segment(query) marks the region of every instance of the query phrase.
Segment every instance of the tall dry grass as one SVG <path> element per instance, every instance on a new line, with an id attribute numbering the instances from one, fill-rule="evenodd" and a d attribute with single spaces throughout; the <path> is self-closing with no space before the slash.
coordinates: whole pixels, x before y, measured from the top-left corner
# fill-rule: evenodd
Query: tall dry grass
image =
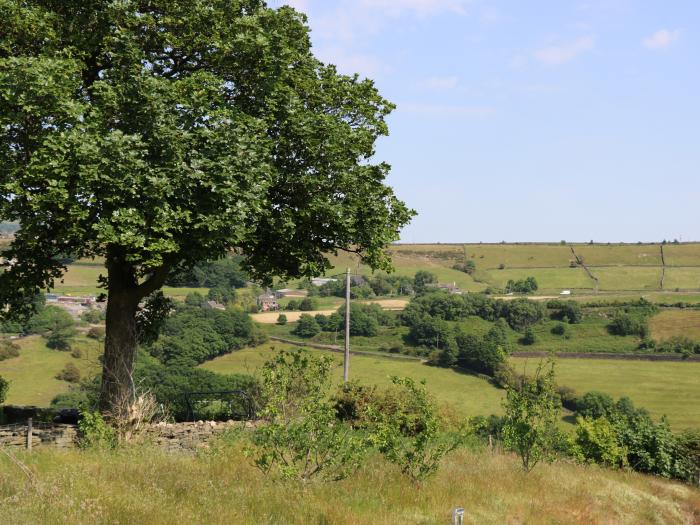
<path id="1" fill-rule="evenodd" d="M 7 524 L 286 524 L 449 524 L 452 507 L 464 506 L 469 524 L 694 524 L 700 522 L 700 491 L 684 485 L 641 475 L 562 463 L 540 466 L 528 475 L 521 473 L 517 459 L 505 454 L 462 450 L 449 457 L 436 477 L 419 486 L 413 485 L 392 466 L 375 456 L 355 475 L 340 483 L 302 485 L 277 483 L 263 477 L 244 456 L 240 444 L 219 447 L 196 455 L 170 455 L 148 447 L 125 448 L 115 451 L 36 451 L 31 455 L 16 455 L 32 472 L 32 480 L 4 455 L 0 455 L 0 522 Z"/>

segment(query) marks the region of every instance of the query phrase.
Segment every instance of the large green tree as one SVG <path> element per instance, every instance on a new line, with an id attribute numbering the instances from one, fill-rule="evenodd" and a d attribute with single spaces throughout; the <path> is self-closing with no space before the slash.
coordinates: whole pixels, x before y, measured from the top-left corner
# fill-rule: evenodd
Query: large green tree
<path id="1" fill-rule="evenodd" d="M 60 256 L 104 257 L 106 270 L 102 280 L 108 294 L 107 323 L 101 405 L 105 410 L 129 396 L 137 336 L 135 317 L 142 299 L 160 288 L 169 275 L 198 261 L 215 258 L 235 249 L 244 255 L 248 271 L 261 279 L 277 273 L 285 278 L 318 274 L 330 266 L 324 254 L 341 250 L 357 251 L 371 267 L 388 267 L 386 247 L 413 215 L 384 183 L 389 166 L 372 162 L 376 138 L 387 133 L 385 117 L 394 107 L 381 97 L 371 81 L 344 75 L 313 57 L 305 16 L 290 8 L 270 9 L 261 0 L 0 0 L 0 220 L 20 221 L 21 227 L 6 256 L 9 262 L 0 278 L 0 302 L 14 315 L 30 307 L 33 294 L 51 287 L 65 270 Z"/>

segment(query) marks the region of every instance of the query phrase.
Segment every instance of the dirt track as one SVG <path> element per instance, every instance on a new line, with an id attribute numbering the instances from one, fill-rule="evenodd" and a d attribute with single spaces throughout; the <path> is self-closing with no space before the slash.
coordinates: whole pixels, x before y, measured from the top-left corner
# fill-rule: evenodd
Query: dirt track
<path id="1" fill-rule="evenodd" d="M 288 322 L 294 322 L 298 321 L 302 314 L 309 314 L 313 316 L 317 314 L 329 315 L 335 312 L 337 310 L 330 309 L 328 310 L 319 310 L 302 312 L 300 311 L 280 311 L 266 312 L 254 314 L 251 314 L 251 317 L 254 321 L 265 324 L 275 324 L 279 315 L 284 314 L 287 318 Z"/>
<path id="2" fill-rule="evenodd" d="M 312 315 L 320 314 L 327 315 L 334 313 L 337 309 L 325 309 L 304 312 L 298 311 L 276 311 L 251 314 L 251 317 L 254 321 L 265 324 L 275 324 L 279 315 L 282 313 L 286 315 L 288 322 L 294 322 L 298 321 L 301 315 L 305 313 Z M 372 303 L 379 304 L 384 310 L 402 310 L 408 304 L 408 300 L 404 299 L 382 299 L 378 300 L 359 301 L 362 303 Z"/>

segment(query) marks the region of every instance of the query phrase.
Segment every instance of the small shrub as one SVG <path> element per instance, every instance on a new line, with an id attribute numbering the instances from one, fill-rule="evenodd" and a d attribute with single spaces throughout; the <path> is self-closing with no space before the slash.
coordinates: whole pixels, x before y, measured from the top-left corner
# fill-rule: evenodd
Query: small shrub
<path id="1" fill-rule="evenodd" d="M 9 389 L 9 382 L 1 376 L 0 377 L 0 404 L 1 404 L 5 401 L 7 393 Z"/>
<path id="2" fill-rule="evenodd" d="M 81 349 L 79 348 L 73 348 L 71 352 L 71 356 L 76 359 L 79 359 L 83 357 L 83 354 Z"/>
<path id="3" fill-rule="evenodd" d="M 60 373 L 56 377 L 57 379 L 66 381 L 72 383 L 78 383 L 81 378 L 81 374 L 79 369 L 72 363 L 68 363 Z"/>
<path id="4" fill-rule="evenodd" d="M 97 324 L 101 323 L 104 319 L 103 313 L 99 310 L 95 308 L 90 308 L 81 314 L 81 320 L 87 323 L 93 324 Z"/>
<path id="5" fill-rule="evenodd" d="M 316 357 L 300 350 L 293 353 L 282 352 L 263 366 L 261 393 L 266 404 L 260 414 L 267 423 L 257 428 L 253 435 L 254 448 L 248 452 L 254 456 L 254 464 L 266 474 L 276 474 L 285 479 L 294 479 L 305 482 L 315 478 L 331 481 L 343 479 L 359 466 L 364 454 L 363 441 L 354 436 L 350 428 L 336 419 L 336 411 L 326 395 L 331 381 L 332 359 L 328 356 Z"/>
<path id="6" fill-rule="evenodd" d="M 407 422 L 407 416 L 404 412 L 388 413 L 383 411 L 378 407 L 371 407 L 369 415 L 374 424 L 370 439 L 387 460 L 398 465 L 402 472 L 414 481 L 420 481 L 434 474 L 444 456 L 456 448 L 462 441 L 464 437 L 446 438 L 439 434 L 441 422 L 423 384 L 416 384 L 413 379 L 393 377 L 391 382 L 402 390 L 404 400 L 414 413 Z M 407 435 L 406 428 L 412 429 L 414 433 Z"/>
<path id="7" fill-rule="evenodd" d="M 535 344 L 537 342 L 537 338 L 536 335 L 532 329 L 533 328 L 527 328 L 523 336 L 520 340 L 521 344 L 528 346 Z"/>
<path id="8" fill-rule="evenodd" d="M 548 371 L 543 373 L 544 367 L 540 365 L 534 378 L 524 381 L 520 388 L 509 387 L 504 405 L 505 413 L 503 431 L 504 445 L 519 454 L 524 472 L 530 472 L 540 460 L 553 460 L 553 453 L 559 437 L 556 425 L 559 413 L 560 400 L 554 389 L 554 364 L 550 361 Z"/>
<path id="9" fill-rule="evenodd" d="M 288 321 L 287 316 L 284 314 L 279 314 L 276 324 L 279 325 L 286 325 Z"/>
<path id="10" fill-rule="evenodd" d="M 317 309 L 318 304 L 316 299 L 311 297 L 306 297 L 300 301 L 299 306 L 299 310 L 304 311 L 311 311 Z"/>
<path id="11" fill-rule="evenodd" d="M 11 358 L 19 356 L 20 352 L 20 347 L 8 339 L 0 339 L 0 361 Z"/>
<path id="12" fill-rule="evenodd" d="M 314 318 L 309 314 L 302 314 L 293 331 L 291 332 L 295 335 L 305 338 L 310 338 L 316 335 L 320 332 L 320 328 L 318 324 Z"/>
<path id="13" fill-rule="evenodd" d="M 86 335 L 90 338 L 100 341 L 104 340 L 106 333 L 105 327 L 100 326 L 98 327 L 91 327 L 88 331 Z"/>
<path id="14" fill-rule="evenodd" d="M 117 445 L 116 433 L 114 429 L 107 424 L 99 412 L 82 412 L 80 420 L 78 424 L 79 436 L 79 445 L 83 448 L 113 448 Z"/>
<path id="15" fill-rule="evenodd" d="M 619 445 L 616 429 L 605 417 L 594 419 L 583 418 L 579 416 L 571 449 L 573 457 L 582 462 L 590 462 L 602 464 L 609 467 L 622 467 L 626 465 L 627 461 L 625 449 Z"/>
<path id="16" fill-rule="evenodd" d="M 555 335 L 565 335 L 566 333 L 566 326 L 562 323 L 558 323 L 551 329 L 551 333 Z"/>
<path id="17" fill-rule="evenodd" d="M 72 331 L 66 330 L 58 330 L 52 332 L 47 338 L 46 342 L 46 346 L 49 348 L 58 350 L 63 351 L 69 351 L 71 348 L 71 340 L 74 334 Z"/>

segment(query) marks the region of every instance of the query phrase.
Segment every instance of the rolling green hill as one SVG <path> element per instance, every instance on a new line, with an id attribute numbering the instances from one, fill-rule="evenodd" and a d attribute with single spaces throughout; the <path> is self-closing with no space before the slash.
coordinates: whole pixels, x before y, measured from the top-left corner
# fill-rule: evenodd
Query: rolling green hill
<path id="1" fill-rule="evenodd" d="M 618 294 L 626 291 L 644 294 L 700 292 L 700 243 L 674 244 L 663 245 L 664 258 L 660 257 L 662 244 L 568 244 L 524 243 L 519 244 L 400 244 L 391 246 L 396 274 L 412 276 L 419 268 L 436 273 L 441 283 L 455 282 L 462 290 L 477 291 L 490 287 L 502 288 L 509 279 L 515 280 L 530 276 L 536 277 L 540 287 L 538 294 L 545 295 L 558 293 L 565 288 L 579 295 L 590 295 L 596 291 L 605 294 Z M 358 262 L 355 256 L 343 254 L 330 258 L 335 267 L 328 274 L 336 273 L 349 265 L 355 273 L 370 273 L 369 269 Z M 476 271 L 471 275 L 452 269 L 453 264 L 469 260 L 476 264 Z M 660 282 L 665 265 L 665 275 L 663 288 Z M 593 278 L 584 270 L 582 263 L 588 268 Z"/>

